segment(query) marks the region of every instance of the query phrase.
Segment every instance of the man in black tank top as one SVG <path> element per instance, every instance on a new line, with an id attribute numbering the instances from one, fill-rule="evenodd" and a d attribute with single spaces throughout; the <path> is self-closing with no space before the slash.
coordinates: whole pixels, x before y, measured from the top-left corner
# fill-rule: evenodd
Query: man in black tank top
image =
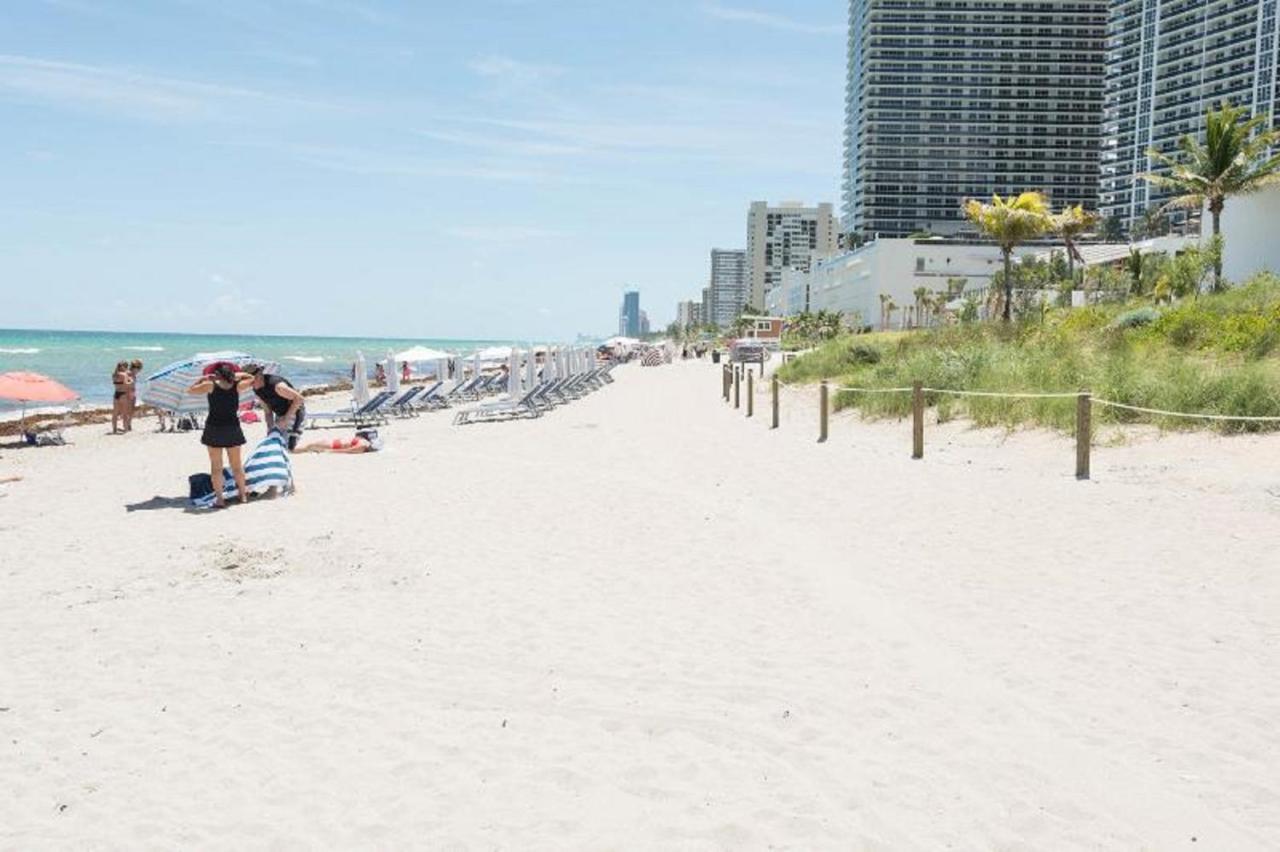
<path id="1" fill-rule="evenodd" d="M 267 427 L 270 430 L 278 424 L 285 433 L 289 450 L 294 450 L 302 433 L 305 416 L 305 407 L 302 395 L 283 377 L 265 373 L 261 365 L 251 365 L 245 369 L 254 377 L 253 389 L 255 394 L 262 402 L 265 410 Z"/>

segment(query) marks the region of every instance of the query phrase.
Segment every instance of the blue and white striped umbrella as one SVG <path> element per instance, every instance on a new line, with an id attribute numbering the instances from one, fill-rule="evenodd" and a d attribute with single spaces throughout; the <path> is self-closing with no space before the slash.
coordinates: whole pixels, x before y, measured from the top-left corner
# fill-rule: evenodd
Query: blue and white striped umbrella
<path id="1" fill-rule="evenodd" d="M 214 353 L 200 353 L 188 359 L 174 363 L 149 376 L 144 380 L 139 396 L 144 403 L 169 411 L 180 413 L 204 413 L 208 407 L 206 397 L 187 393 L 187 389 L 201 377 L 206 366 L 219 361 L 227 361 L 242 366 L 248 363 L 261 363 L 267 372 L 279 372 L 279 364 L 256 360 L 246 353 L 238 352 L 218 352 Z M 247 390 L 241 394 L 241 403 L 253 399 L 252 390 Z"/>

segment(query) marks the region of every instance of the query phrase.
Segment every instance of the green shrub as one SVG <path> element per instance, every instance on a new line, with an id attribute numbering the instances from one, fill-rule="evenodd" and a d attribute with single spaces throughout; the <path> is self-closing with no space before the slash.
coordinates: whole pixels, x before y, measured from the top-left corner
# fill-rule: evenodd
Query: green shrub
<path id="1" fill-rule="evenodd" d="M 1127 311 L 1117 316 L 1111 323 L 1111 327 L 1124 329 L 1137 328 L 1148 325 L 1156 321 L 1160 315 L 1156 309 L 1151 307 L 1144 307 Z"/>

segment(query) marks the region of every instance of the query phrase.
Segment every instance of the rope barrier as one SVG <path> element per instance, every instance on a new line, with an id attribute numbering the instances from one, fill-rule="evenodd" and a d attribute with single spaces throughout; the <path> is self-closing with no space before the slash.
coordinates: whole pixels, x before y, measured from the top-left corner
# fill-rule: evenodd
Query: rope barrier
<path id="1" fill-rule="evenodd" d="M 927 392 L 974 397 L 1001 398 L 1030 399 L 1076 399 L 1080 393 L 1010 393 L 956 390 L 925 387 L 923 391 Z"/>
<path id="2" fill-rule="evenodd" d="M 1257 422 L 1269 422 L 1280 423 L 1280 416 L 1243 416 L 1178 412 L 1134 406 L 1101 399 L 1092 399 L 1093 404 L 1140 413 L 1162 416 L 1222 421 Z"/>
<path id="3" fill-rule="evenodd" d="M 835 386 L 831 390 L 864 393 L 893 393 L 912 392 L 913 388 L 908 387 L 904 388 L 867 388 L 840 386 Z"/>
<path id="4" fill-rule="evenodd" d="M 1270 423 L 1280 423 L 1280 416 L 1263 416 L 1229 415 L 1181 412 L 1137 406 L 1091 397 L 1092 404 L 1138 413 L 1158 416 L 1216 421 Z M 960 390 L 925 387 L 921 390 L 927 393 L 945 394 L 966 397 L 1018 399 L 1077 399 L 1083 392 L 1033 393 L 1012 393 Z M 913 393 L 912 387 L 872 388 L 846 386 L 831 386 L 830 390 L 868 394 Z M 789 388 L 805 387 L 806 383 L 791 383 L 779 381 L 780 387 Z"/>

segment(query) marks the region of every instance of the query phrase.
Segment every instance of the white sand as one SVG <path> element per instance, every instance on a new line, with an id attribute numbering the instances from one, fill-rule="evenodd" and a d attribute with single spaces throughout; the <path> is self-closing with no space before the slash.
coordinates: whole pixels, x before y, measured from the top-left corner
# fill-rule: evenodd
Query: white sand
<path id="1" fill-rule="evenodd" d="M 715 367 L 622 368 L 615 386 L 539 420 L 455 429 L 444 414 L 393 424 L 379 456 L 298 458 L 299 496 L 200 516 L 157 500 L 152 510 L 126 511 L 156 495 L 180 498 L 204 457 L 194 435 L 105 436 L 103 426 L 75 430 L 73 447 L 0 451 L 0 474 L 25 474 L 0 501 L 0 848 L 362 848 L 1275 849 L 1280 847 L 1280 504 L 1280 440 L 1174 436 L 1096 452 L 1094 482 L 1075 482 L 1071 442 L 1056 436 L 931 428 L 926 461 L 909 461 L 909 426 L 836 419 L 830 444 L 817 446 L 811 397 L 788 392 L 784 428 L 776 433 L 718 403 Z"/>

